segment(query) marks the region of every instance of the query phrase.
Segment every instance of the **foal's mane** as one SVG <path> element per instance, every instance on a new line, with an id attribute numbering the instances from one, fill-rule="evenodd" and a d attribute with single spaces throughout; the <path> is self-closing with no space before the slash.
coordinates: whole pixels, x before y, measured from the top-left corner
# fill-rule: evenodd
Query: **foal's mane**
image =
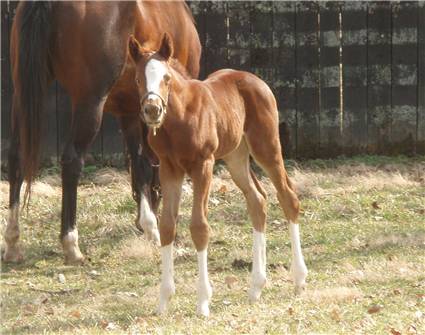
<path id="1" fill-rule="evenodd" d="M 185 67 L 175 58 L 171 58 L 169 64 L 173 70 L 174 69 L 176 71 L 186 79 L 192 79 L 192 78 Z"/>

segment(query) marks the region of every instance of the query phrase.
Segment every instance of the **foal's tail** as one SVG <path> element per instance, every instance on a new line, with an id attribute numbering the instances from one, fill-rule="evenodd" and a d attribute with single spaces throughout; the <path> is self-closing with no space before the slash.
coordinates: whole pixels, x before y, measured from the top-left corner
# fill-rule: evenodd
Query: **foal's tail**
<path id="1" fill-rule="evenodd" d="M 49 82 L 51 78 L 50 45 L 52 3 L 45 1 L 22 2 L 15 18 L 11 46 L 14 86 L 15 92 L 13 113 L 14 127 L 19 127 L 19 140 L 21 151 L 21 165 L 23 176 L 27 182 L 24 203 L 29 199 L 31 184 L 38 169 L 42 122 L 42 113 Z"/>

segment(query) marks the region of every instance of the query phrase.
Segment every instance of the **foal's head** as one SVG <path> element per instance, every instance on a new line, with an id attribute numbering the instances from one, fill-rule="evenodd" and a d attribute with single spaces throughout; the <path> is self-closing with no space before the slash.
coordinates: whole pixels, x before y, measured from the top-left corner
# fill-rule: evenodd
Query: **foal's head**
<path id="1" fill-rule="evenodd" d="M 167 106 L 171 79 L 170 68 L 169 62 L 173 52 L 173 48 L 169 36 L 165 33 L 162 40 L 161 45 L 158 51 L 154 51 L 148 50 L 141 46 L 134 36 L 131 36 L 129 42 L 129 52 L 135 64 L 136 70 L 135 78 L 139 93 L 142 117 L 146 124 L 154 129 L 159 128 L 164 120 Z"/>

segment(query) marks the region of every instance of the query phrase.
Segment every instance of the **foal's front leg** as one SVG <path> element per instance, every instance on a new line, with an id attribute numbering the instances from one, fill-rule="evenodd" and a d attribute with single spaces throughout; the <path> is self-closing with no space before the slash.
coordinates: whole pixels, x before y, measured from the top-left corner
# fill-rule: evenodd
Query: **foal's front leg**
<path id="1" fill-rule="evenodd" d="M 197 250 L 198 266 L 199 275 L 198 280 L 198 291 L 197 314 L 204 316 L 209 316 L 209 301 L 212 295 L 212 289 L 208 278 L 207 259 L 207 252 L 209 233 L 209 226 L 207 220 L 208 202 L 210 185 L 212 176 L 214 161 L 213 159 L 209 159 L 193 170 L 191 174 L 193 185 L 193 199 L 192 220 L 190 228 L 193 241 Z"/>
<path id="2" fill-rule="evenodd" d="M 184 172 L 175 167 L 170 166 L 167 161 L 161 161 L 160 166 L 160 176 L 161 186 L 163 193 L 163 208 L 159 226 L 161 246 L 161 277 L 160 294 L 158 310 L 158 314 L 162 314 L 166 311 L 168 303 L 171 297 L 175 292 L 173 254 L 173 246 L 176 233 L 176 222 L 178 214 Z"/>

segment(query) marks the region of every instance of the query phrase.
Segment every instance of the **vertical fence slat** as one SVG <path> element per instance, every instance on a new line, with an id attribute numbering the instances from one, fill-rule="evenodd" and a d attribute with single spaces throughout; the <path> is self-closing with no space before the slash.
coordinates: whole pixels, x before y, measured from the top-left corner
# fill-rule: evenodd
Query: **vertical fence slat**
<path id="1" fill-rule="evenodd" d="M 271 86 L 273 83 L 273 74 L 272 49 L 272 2 L 268 1 L 257 1 L 252 4 L 250 15 L 251 27 L 250 59 L 251 61 L 251 71 Z"/>
<path id="2" fill-rule="evenodd" d="M 320 2 L 320 87 L 321 91 L 320 104 L 320 156 L 335 157 L 342 154 L 342 120 L 340 112 L 340 45 L 341 41 L 340 36 L 340 25 L 339 21 L 340 5 L 338 2 Z"/>
<path id="3" fill-rule="evenodd" d="M 299 2 L 297 6 L 296 24 L 297 28 L 296 40 L 297 56 L 297 86 L 296 90 L 297 94 L 297 157 L 310 158 L 314 158 L 318 156 L 320 132 L 319 125 L 319 86 L 318 25 L 318 6 L 316 2 Z"/>
<path id="4" fill-rule="evenodd" d="M 202 47 L 199 78 L 201 79 L 205 78 L 205 48 L 204 50 L 206 35 L 205 25 L 206 13 L 206 1 L 190 1 L 188 3 L 191 9 L 193 16 L 195 20 L 195 24 Z"/>
<path id="5" fill-rule="evenodd" d="M 2 75 L 1 82 L 1 158 L 2 164 L 7 161 L 7 155 L 11 138 L 11 105 L 12 96 L 11 81 L 10 68 L 9 45 L 9 39 L 11 23 L 11 14 L 8 10 L 8 2 L 1 2 L 1 26 L 2 30 L 1 47 L 1 71 Z"/>
<path id="6" fill-rule="evenodd" d="M 226 47 L 227 41 L 226 7 L 224 2 L 208 2 L 206 7 L 208 12 L 205 18 L 205 26 L 206 36 L 205 45 L 203 46 L 203 50 L 205 57 L 205 75 L 207 76 L 218 69 L 227 68 L 227 49 Z"/>
<path id="7" fill-rule="evenodd" d="M 411 154 L 415 151 L 416 133 L 417 101 L 417 13 L 417 2 L 401 2 L 399 3 L 393 3 L 392 10 L 393 27 L 392 40 L 392 113 L 391 136 L 391 154 Z"/>
<path id="8" fill-rule="evenodd" d="M 417 89 L 418 95 L 417 122 L 417 130 L 416 153 L 424 155 L 425 153 L 425 2 L 418 2 L 418 15 L 417 19 L 418 25 L 418 66 L 417 70 L 418 76 L 418 85 Z"/>
<path id="9" fill-rule="evenodd" d="M 344 119 L 343 140 L 346 154 L 351 155 L 363 152 L 367 146 L 367 32 L 366 28 L 367 22 L 367 6 L 366 2 L 359 2 L 350 1 L 342 3 L 342 53 L 343 75 L 343 97 Z"/>
<path id="10" fill-rule="evenodd" d="M 249 71 L 251 65 L 250 52 L 250 2 L 246 1 L 227 2 L 227 16 L 229 27 L 229 34 L 227 43 L 228 53 L 228 65 L 230 68 Z"/>
<path id="11" fill-rule="evenodd" d="M 124 141 L 117 119 L 109 113 L 104 113 L 103 117 L 102 132 L 102 156 L 104 164 L 113 165 L 115 164 L 115 160 L 111 157 L 112 155 L 125 152 L 125 148 Z"/>
<path id="12" fill-rule="evenodd" d="M 368 145 L 367 152 L 371 154 L 381 154 L 388 153 L 390 144 L 391 114 L 391 2 L 374 2 L 368 4 Z"/>
<path id="13" fill-rule="evenodd" d="M 296 115 L 297 111 L 296 100 L 296 60 L 295 37 L 295 23 L 296 6 L 295 2 L 283 2 L 277 1 L 273 3 L 273 65 L 275 69 L 273 89 L 277 100 L 280 116 L 280 121 L 285 122 L 286 126 L 285 128 L 281 122 L 280 133 L 281 142 L 284 146 L 282 148 L 285 158 L 291 158 L 295 157 L 296 149 L 297 124 Z"/>

